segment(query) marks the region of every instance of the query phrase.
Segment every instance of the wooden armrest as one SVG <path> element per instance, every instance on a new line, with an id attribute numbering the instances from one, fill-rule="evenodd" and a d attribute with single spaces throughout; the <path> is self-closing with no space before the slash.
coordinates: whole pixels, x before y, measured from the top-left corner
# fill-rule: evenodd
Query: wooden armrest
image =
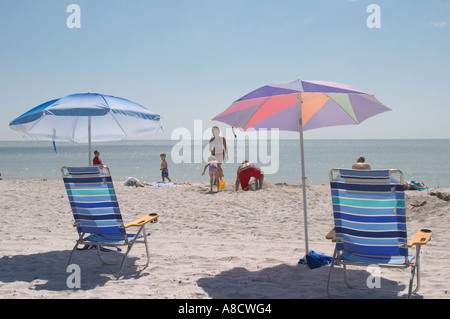
<path id="1" fill-rule="evenodd" d="M 423 245 L 427 244 L 429 240 L 430 240 L 433 233 L 433 231 L 426 229 L 422 229 L 418 231 L 417 232 L 408 244 L 407 246 L 410 248 L 414 245 Z"/>
<path id="2" fill-rule="evenodd" d="M 158 214 L 154 214 L 156 215 L 146 215 L 124 226 L 124 228 L 135 226 L 139 227 L 146 224 L 146 223 L 156 221 L 160 215 Z"/>
<path id="3" fill-rule="evenodd" d="M 326 236 L 326 239 L 332 240 L 332 242 L 336 242 L 336 235 L 334 227 Z"/>

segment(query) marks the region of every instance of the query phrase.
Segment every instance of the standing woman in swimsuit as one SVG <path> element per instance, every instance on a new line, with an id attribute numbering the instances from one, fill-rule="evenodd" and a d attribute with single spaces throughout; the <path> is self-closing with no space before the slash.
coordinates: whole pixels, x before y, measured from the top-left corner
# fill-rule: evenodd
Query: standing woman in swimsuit
<path id="1" fill-rule="evenodd" d="M 220 129 L 216 126 L 212 127 L 212 132 L 213 136 L 210 140 L 209 145 L 209 149 L 212 155 L 214 155 L 216 159 L 218 162 L 218 175 L 220 179 L 220 181 L 222 181 L 224 176 L 223 173 L 221 166 L 225 159 L 225 152 L 228 161 L 228 154 L 226 140 L 225 138 L 220 136 Z"/>

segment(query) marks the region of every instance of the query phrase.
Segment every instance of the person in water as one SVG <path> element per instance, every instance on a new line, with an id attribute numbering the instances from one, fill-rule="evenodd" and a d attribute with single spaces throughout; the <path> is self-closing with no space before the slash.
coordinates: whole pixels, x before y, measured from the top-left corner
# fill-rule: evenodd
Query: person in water
<path id="1" fill-rule="evenodd" d="M 104 166 L 103 162 L 102 161 L 99 156 L 100 154 L 98 150 L 96 150 L 94 151 L 93 166 Z"/>
<path id="2" fill-rule="evenodd" d="M 362 156 L 361 156 L 357 159 L 356 163 L 352 165 L 352 169 L 369 170 L 371 169 L 371 166 L 367 163 L 365 162 L 365 158 Z"/>

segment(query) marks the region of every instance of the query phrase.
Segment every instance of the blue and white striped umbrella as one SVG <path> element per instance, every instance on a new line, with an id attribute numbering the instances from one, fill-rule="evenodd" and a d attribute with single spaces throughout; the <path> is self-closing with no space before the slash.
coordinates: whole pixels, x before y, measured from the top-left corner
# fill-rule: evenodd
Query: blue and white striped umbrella
<path id="1" fill-rule="evenodd" d="M 35 140 L 64 141 L 70 141 L 80 143 L 89 143 L 89 158 L 91 154 L 91 142 L 114 141 L 163 131 L 159 115 L 138 104 L 122 98 L 94 93 L 83 93 L 70 95 L 44 103 L 32 109 L 13 120 L 9 125 L 13 129 L 24 134 L 28 138 Z"/>

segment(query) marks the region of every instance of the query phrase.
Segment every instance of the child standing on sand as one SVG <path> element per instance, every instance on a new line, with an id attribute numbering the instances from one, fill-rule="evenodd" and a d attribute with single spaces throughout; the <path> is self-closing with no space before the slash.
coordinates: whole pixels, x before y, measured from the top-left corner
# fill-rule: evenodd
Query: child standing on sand
<path id="1" fill-rule="evenodd" d="M 161 170 L 162 181 L 165 182 L 165 178 L 167 178 L 171 183 L 171 179 L 169 178 L 168 165 L 166 159 L 166 155 L 164 152 L 160 154 L 160 158 L 162 162 L 161 161 L 161 166 L 160 170 Z"/>
<path id="2" fill-rule="evenodd" d="M 207 167 L 209 167 L 210 183 L 210 190 L 212 193 L 212 189 L 215 182 L 217 186 L 217 192 L 219 192 L 219 177 L 218 162 L 215 156 L 210 156 L 208 159 L 208 163 L 209 164 L 205 165 L 202 175 L 203 176 L 204 175 Z"/>

